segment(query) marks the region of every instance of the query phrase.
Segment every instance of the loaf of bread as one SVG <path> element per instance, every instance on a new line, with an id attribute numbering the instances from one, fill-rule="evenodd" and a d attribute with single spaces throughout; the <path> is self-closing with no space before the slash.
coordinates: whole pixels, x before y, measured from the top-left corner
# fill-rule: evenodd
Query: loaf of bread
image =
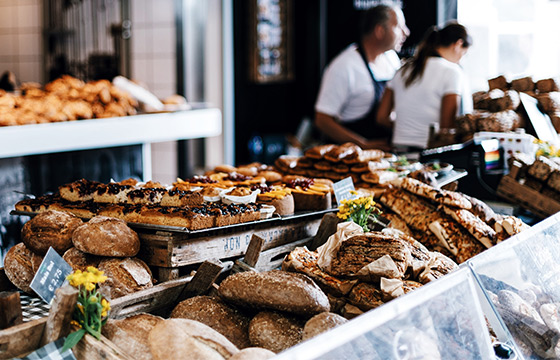
<path id="1" fill-rule="evenodd" d="M 183 318 L 198 321 L 212 328 L 224 336 L 240 349 L 251 346 L 248 335 L 248 329 L 250 318 L 246 316 L 239 311 L 229 306 L 218 298 L 207 296 L 197 296 L 185 300 L 179 303 L 173 310 L 170 316 L 172 318 Z"/>
<path id="2" fill-rule="evenodd" d="M 536 82 L 536 87 L 539 92 L 539 93 L 554 92 L 559 91 L 560 87 L 557 79 L 553 78 L 549 78 L 547 79 L 543 79 Z"/>
<path id="3" fill-rule="evenodd" d="M 142 260 L 135 258 L 109 258 L 100 262 L 98 269 L 104 272 L 107 277 L 106 281 L 100 284 L 100 291 L 107 299 L 113 299 L 144 289 L 154 286 L 151 272 L 148 266 Z"/>
<path id="4" fill-rule="evenodd" d="M 167 319 L 157 324 L 151 331 L 149 335 L 149 343 L 151 352 L 155 360 L 185 359 L 186 360 L 221 360 L 228 359 L 239 351 L 229 340 L 211 328 L 199 322 L 186 319 Z"/>
<path id="5" fill-rule="evenodd" d="M 337 314 L 330 312 L 324 312 L 316 315 L 307 321 L 303 329 L 302 340 L 307 340 L 313 337 L 329 330 L 347 322 L 348 320 L 341 316 Z"/>
<path id="6" fill-rule="evenodd" d="M 528 168 L 528 174 L 541 181 L 546 181 L 553 171 L 558 169 L 558 165 L 551 160 L 543 156 L 539 156 L 532 165 Z"/>
<path id="7" fill-rule="evenodd" d="M 251 343 L 255 346 L 264 348 L 276 353 L 280 352 L 297 344 L 302 340 L 303 328 L 302 321 L 294 317 L 281 314 L 277 312 L 269 311 L 262 311 L 256 315 L 251 321 L 249 327 L 249 336 Z"/>
<path id="8" fill-rule="evenodd" d="M 246 272 L 230 275 L 220 285 L 218 292 L 220 296 L 227 301 L 244 306 L 270 309 L 289 312 L 309 316 L 329 310 L 330 306 L 327 296 L 310 278 L 302 274 L 290 273 L 276 270 L 260 273 L 252 272 Z"/>
<path id="9" fill-rule="evenodd" d="M 511 81 L 511 88 L 514 90 L 521 92 L 529 92 L 534 90 L 535 88 L 535 83 L 534 83 L 532 78 L 530 77 L 525 77 L 523 78 L 515 79 Z"/>
<path id="10" fill-rule="evenodd" d="M 547 93 L 539 94 L 537 98 L 539 104 L 546 113 L 554 113 L 560 111 L 560 92 L 551 92 Z"/>
<path id="11" fill-rule="evenodd" d="M 29 286 L 42 261 L 42 256 L 34 254 L 33 252 L 26 247 L 24 243 L 19 243 L 12 247 L 7 253 L 4 260 L 4 271 L 9 280 L 19 289 L 28 293 L 33 293 L 33 290 Z"/>
<path id="12" fill-rule="evenodd" d="M 81 219 L 69 213 L 52 210 L 48 210 L 34 217 L 25 224 L 22 229 L 21 235 L 23 243 L 31 250 L 38 254 L 45 255 L 51 245 L 57 253 L 62 254 L 72 246 L 72 235 L 75 229 L 83 223 Z"/>
<path id="13" fill-rule="evenodd" d="M 148 340 L 150 331 L 160 322 L 165 320 L 160 317 L 145 313 L 142 313 L 118 320 L 110 319 L 106 323 L 102 328 L 102 334 L 130 356 L 135 359 L 142 360 L 152 360 L 153 356 L 151 354 Z"/>
<path id="14" fill-rule="evenodd" d="M 263 348 L 255 347 L 246 348 L 241 350 L 228 359 L 231 360 L 264 360 L 269 359 L 275 356 L 276 354 L 269 350 Z"/>
<path id="15" fill-rule="evenodd" d="M 100 262 L 104 259 L 103 257 L 89 254 L 83 252 L 74 247 L 72 247 L 65 252 L 62 257 L 72 268 L 74 271 L 77 270 L 84 271 L 90 266 L 98 268 Z"/>
<path id="16" fill-rule="evenodd" d="M 120 219 L 113 218 L 102 216 L 96 216 L 75 230 L 72 237 L 72 242 L 77 249 L 86 253 L 96 255 L 118 257 L 126 257 L 135 256 L 138 252 L 140 248 L 140 242 L 137 233 L 127 226 L 126 222 Z"/>
<path id="17" fill-rule="evenodd" d="M 509 84 L 507 80 L 503 75 L 488 80 L 489 89 L 491 90 L 496 89 L 506 90 L 509 88 Z"/>

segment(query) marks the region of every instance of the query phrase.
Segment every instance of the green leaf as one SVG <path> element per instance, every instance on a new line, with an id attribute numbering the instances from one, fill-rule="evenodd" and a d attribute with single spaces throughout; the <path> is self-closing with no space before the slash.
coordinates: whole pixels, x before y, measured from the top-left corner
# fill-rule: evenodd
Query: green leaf
<path id="1" fill-rule="evenodd" d="M 68 335 L 65 340 L 61 353 L 63 353 L 68 350 L 75 346 L 83 337 L 84 336 L 86 331 L 83 329 L 81 329 Z"/>

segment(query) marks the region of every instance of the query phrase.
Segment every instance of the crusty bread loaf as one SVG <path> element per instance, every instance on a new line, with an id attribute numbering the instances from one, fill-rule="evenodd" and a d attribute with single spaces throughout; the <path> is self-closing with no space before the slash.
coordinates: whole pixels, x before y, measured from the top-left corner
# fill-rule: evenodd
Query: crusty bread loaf
<path id="1" fill-rule="evenodd" d="M 275 356 L 275 353 L 269 350 L 263 348 L 255 347 L 246 348 L 241 350 L 228 359 L 231 360 L 264 360 L 269 359 Z"/>
<path id="2" fill-rule="evenodd" d="M 72 238 L 72 242 L 77 249 L 84 252 L 95 255 L 119 257 L 127 257 L 134 256 L 138 253 L 140 246 L 140 242 L 137 233 L 128 227 L 125 221 L 119 219 L 102 216 L 96 216 L 86 223 L 78 227 L 74 232 Z"/>
<path id="3" fill-rule="evenodd" d="M 240 351 L 222 335 L 211 328 L 199 322 L 186 319 L 167 319 L 157 324 L 152 330 L 149 335 L 149 343 L 152 355 L 157 360 L 183 359 L 184 360 L 222 360 L 227 359 Z"/>
<path id="4" fill-rule="evenodd" d="M 246 272 L 234 274 L 225 279 L 220 285 L 218 293 L 225 300 L 244 306 L 271 309 L 290 312 L 307 316 L 311 316 L 320 312 L 329 311 L 330 305 L 327 297 L 321 289 L 306 275 L 287 272 L 276 270 L 260 273 L 252 272 Z"/>
<path id="5" fill-rule="evenodd" d="M 118 320 L 110 319 L 107 322 L 102 328 L 102 334 L 114 343 L 118 347 L 135 359 L 142 360 L 152 360 L 153 356 L 151 354 L 148 341 L 149 332 L 160 322 L 165 320 L 160 317 L 145 313 L 141 313 L 127 318 Z"/>
<path id="6" fill-rule="evenodd" d="M 24 243 L 19 243 L 12 247 L 7 253 L 4 260 L 4 271 L 9 280 L 19 289 L 29 293 L 33 293 L 33 290 L 29 286 L 42 261 L 42 256 L 35 254 L 26 247 Z"/>
<path id="7" fill-rule="evenodd" d="M 330 312 L 324 312 L 316 315 L 307 321 L 304 327 L 302 336 L 302 340 L 307 340 L 319 334 L 327 331 L 342 324 L 347 322 L 348 320 L 341 316 L 337 314 Z"/>
<path id="8" fill-rule="evenodd" d="M 103 295 L 110 299 L 114 299 L 153 286 L 153 281 L 151 272 L 148 266 L 142 260 L 135 258 L 109 258 L 100 262 L 98 269 L 104 272 L 107 277 L 106 281 L 100 284 L 100 290 Z"/>
<path id="9" fill-rule="evenodd" d="M 225 304 L 221 299 L 208 296 L 197 296 L 185 300 L 179 303 L 173 310 L 170 316 L 172 318 L 181 318 L 195 320 L 209 326 L 223 335 L 227 338 L 240 349 L 251 346 L 248 335 L 248 329 L 250 318 L 246 316 L 239 311 Z"/>
<path id="10" fill-rule="evenodd" d="M 81 251 L 74 247 L 72 247 L 65 252 L 62 257 L 72 268 L 74 271 L 77 270 L 86 271 L 87 267 L 92 266 L 98 268 L 99 264 L 104 258 L 99 256 L 88 254 Z"/>
<path id="11" fill-rule="evenodd" d="M 507 80 L 504 76 L 498 76 L 498 77 L 491 79 L 488 80 L 489 88 L 490 90 L 497 89 L 506 90 L 509 88 L 509 84 Z"/>
<path id="12" fill-rule="evenodd" d="M 22 240 L 31 251 L 44 256 L 51 245 L 57 253 L 62 254 L 72 246 L 72 235 L 75 229 L 83 223 L 81 219 L 69 213 L 52 210 L 48 210 L 34 217 L 23 226 L 21 234 Z"/>
<path id="13" fill-rule="evenodd" d="M 302 321 L 294 317 L 281 314 L 277 312 L 269 311 L 262 311 L 256 315 L 251 321 L 249 327 L 249 337 L 253 346 L 261 347 L 277 353 L 282 351 L 297 344 L 302 340 L 303 326 Z"/>

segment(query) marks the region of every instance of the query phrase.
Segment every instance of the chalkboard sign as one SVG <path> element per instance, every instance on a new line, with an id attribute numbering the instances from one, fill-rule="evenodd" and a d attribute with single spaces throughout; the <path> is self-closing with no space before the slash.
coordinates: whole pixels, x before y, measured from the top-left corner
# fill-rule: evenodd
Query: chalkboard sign
<path id="1" fill-rule="evenodd" d="M 333 184 L 336 201 L 340 205 L 342 200 L 352 200 L 358 197 L 357 195 L 351 194 L 351 191 L 354 191 L 355 189 L 351 176 L 346 178 Z"/>
<path id="2" fill-rule="evenodd" d="M 66 278 L 72 271 L 72 267 L 51 247 L 50 247 L 31 283 L 30 286 L 46 303 L 50 304 L 55 295 L 55 291 L 63 285 L 66 280 Z"/>

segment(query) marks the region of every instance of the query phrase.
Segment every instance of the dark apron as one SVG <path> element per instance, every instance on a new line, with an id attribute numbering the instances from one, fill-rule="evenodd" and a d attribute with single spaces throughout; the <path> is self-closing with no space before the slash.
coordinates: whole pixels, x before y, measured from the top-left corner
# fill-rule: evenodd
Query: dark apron
<path id="1" fill-rule="evenodd" d="M 361 118 L 353 120 L 348 120 L 343 122 L 343 126 L 368 139 L 383 139 L 390 138 L 392 134 L 390 130 L 377 124 L 376 120 L 377 112 L 387 81 L 377 81 L 370 67 L 361 44 L 359 44 L 357 49 L 372 79 L 374 88 L 374 98 L 368 112 Z"/>

